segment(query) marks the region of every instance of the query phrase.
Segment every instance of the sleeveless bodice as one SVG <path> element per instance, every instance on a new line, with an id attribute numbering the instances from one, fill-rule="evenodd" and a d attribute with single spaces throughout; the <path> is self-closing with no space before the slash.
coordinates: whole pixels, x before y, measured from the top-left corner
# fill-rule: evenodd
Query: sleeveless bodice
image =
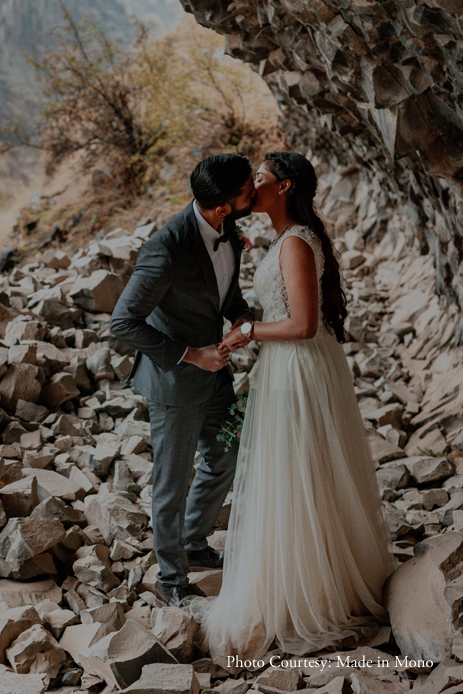
<path id="1" fill-rule="evenodd" d="M 322 321 L 322 290 L 321 281 L 324 269 L 324 256 L 320 241 L 314 232 L 305 226 L 296 225 L 292 227 L 282 234 L 270 248 L 267 254 L 256 270 L 254 278 L 254 288 L 264 311 L 263 322 L 272 322 L 291 317 L 286 287 L 279 261 L 281 247 L 283 240 L 290 236 L 297 236 L 305 240 L 312 249 L 314 254 L 317 275 L 318 293 L 318 323 L 317 334 L 321 336 L 330 334 Z"/>

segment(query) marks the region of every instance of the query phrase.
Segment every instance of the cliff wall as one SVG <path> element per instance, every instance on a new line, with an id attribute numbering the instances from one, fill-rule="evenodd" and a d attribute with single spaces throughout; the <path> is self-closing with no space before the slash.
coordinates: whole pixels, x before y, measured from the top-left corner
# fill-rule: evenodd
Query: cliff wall
<path id="1" fill-rule="evenodd" d="M 333 171 L 340 167 L 355 173 L 357 186 L 364 191 L 363 200 L 371 198 L 373 213 L 365 215 L 358 229 L 365 239 L 379 239 L 387 232 L 392 216 L 402 218 L 402 225 L 407 228 L 410 242 L 423 254 L 433 254 L 435 266 L 435 289 L 449 304 L 463 305 L 463 2 L 456 0 L 252 0 L 246 2 L 222 0 L 181 0 L 184 8 L 195 15 L 198 22 L 226 35 L 228 53 L 250 64 L 267 81 L 280 105 L 282 122 L 291 144 L 304 153 L 309 147 Z M 462 339 L 463 325 L 461 320 L 457 326 L 458 341 Z"/>

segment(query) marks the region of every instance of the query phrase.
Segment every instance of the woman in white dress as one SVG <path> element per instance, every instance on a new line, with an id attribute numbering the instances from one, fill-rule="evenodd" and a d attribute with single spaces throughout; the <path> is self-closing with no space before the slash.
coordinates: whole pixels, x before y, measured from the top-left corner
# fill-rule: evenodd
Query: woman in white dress
<path id="1" fill-rule="evenodd" d="M 360 636 L 375 635 L 381 623 L 388 623 L 388 615 L 382 604 L 382 589 L 385 579 L 397 566 L 385 521 L 374 466 L 342 344 L 344 340 L 345 296 L 341 289 L 338 265 L 322 222 L 312 206 L 318 180 L 312 166 L 301 154 L 286 152 L 268 153 L 256 176 L 256 199 L 253 211 L 269 214 L 277 235 L 255 275 L 254 286 L 264 310 L 263 323 L 253 323 L 252 338 L 263 342 L 253 375 L 240 445 L 225 552 L 223 583 L 219 596 L 208 606 L 202 620 L 202 635 L 214 659 L 227 665 L 227 655 L 248 659 L 259 659 L 274 642 L 285 652 L 299 656 L 342 644 L 354 645 Z M 244 343 L 239 327 L 226 335 L 222 343 L 232 350 Z"/>

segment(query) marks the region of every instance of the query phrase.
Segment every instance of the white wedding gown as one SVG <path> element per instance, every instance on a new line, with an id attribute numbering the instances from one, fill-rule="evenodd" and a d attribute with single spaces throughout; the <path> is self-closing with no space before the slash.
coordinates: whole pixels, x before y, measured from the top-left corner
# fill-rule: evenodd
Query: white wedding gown
<path id="1" fill-rule="evenodd" d="M 319 320 L 317 334 L 311 339 L 286 342 L 263 342 L 253 374 L 241 440 L 225 549 L 223 584 L 219 596 L 211 600 L 194 599 L 191 608 L 202 623 L 202 636 L 215 661 L 227 665 L 226 656 L 233 655 L 249 659 L 259 659 L 274 641 L 283 651 L 298 656 L 338 645 L 349 636 L 353 646 L 359 637 L 374 635 L 380 623 L 388 623 L 388 615 L 382 605 L 382 589 L 385 579 L 398 565 L 392 554 L 392 544 L 385 522 L 374 466 L 345 354 L 337 339 L 324 326 L 321 315 L 321 278 L 324 260 L 319 239 L 306 227 L 296 226 L 284 233 L 270 250 L 255 273 L 254 287 L 264 310 L 264 322 L 278 321 L 290 316 L 285 285 L 278 260 L 283 239 L 291 235 L 302 237 L 312 248 L 315 256 L 319 290 Z"/>

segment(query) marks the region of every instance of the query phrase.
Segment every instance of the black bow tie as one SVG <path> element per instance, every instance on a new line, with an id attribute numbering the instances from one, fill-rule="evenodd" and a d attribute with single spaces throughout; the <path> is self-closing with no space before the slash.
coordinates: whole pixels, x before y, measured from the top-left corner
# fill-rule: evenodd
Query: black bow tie
<path id="1" fill-rule="evenodd" d="M 219 247 L 220 243 L 224 243 L 228 241 L 230 237 L 229 232 L 225 229 L 222 235 L 221 235 L 215 240 L 213 248 L 214 248 L 214 251 L 217 251 Z"/>

